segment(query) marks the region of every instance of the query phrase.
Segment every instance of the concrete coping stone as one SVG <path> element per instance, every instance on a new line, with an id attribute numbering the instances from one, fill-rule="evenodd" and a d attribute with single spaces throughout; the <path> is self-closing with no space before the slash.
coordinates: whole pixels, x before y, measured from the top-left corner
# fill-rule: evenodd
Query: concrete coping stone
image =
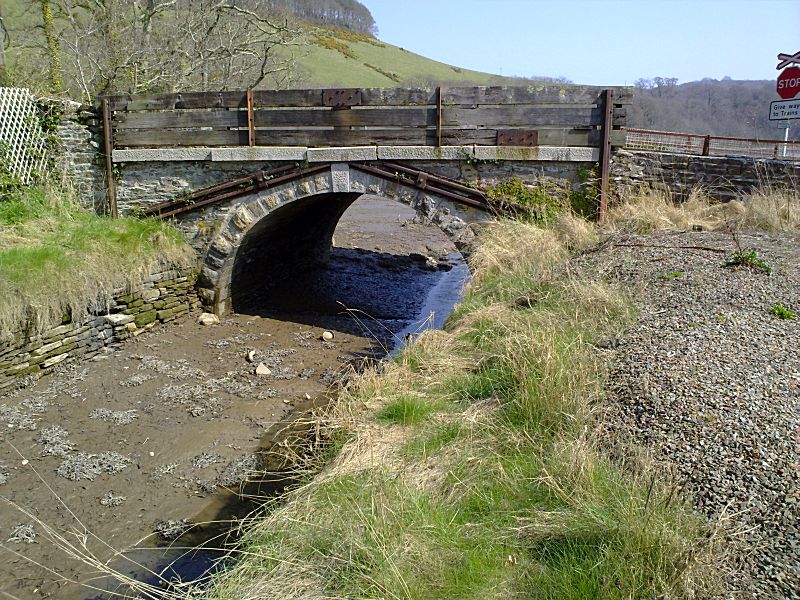
<path id="1" fill-rule="evenodd" d="M 312 148 L 289 146 L 258 147 L 192 148 L 115 149 L 112 158 L 114 163 L 137 162 L 164 162 L 187 161 L 233 162 L 294 161 L 323 162 L 339 162 L 373 160 L 427 160 L 462 161 L 471 159 L 486 160 L 584 162 L 596 162 L 599 158 L 599 149 L 587 147 L 537 146 L 539 147 L 471 146 L 373 146 Z"/>

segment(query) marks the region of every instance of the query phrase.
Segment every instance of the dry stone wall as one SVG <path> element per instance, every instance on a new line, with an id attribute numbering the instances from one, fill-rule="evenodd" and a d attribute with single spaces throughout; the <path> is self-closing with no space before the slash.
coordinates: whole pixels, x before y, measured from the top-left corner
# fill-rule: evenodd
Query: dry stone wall
<path id="1" fill-rule="evenodd" d="M 740 198 L 744 194 L 760 187 L 797 187 L 800 183 L 800 162 L 734 157 L 701 156 L 684 154 L 645 152 L 617 151 L 612 158 L 611 175 L 614 194 L 619 197 L 636 192 L 643 187 L 667 189 L 678 199 L 686 199 L 693 189 L 701 188 L 714 198 L 724 201 Z"/>
<path id="2" fill-rule="evenodd" d="M 38 335 L 19 334 L 9 341 L 0 342 L 0 393 L 19 385 L 25 376 L 37 376 L 68 360 L 90 357 L 106 347 L 139 335 L 157 325 L 177 318 L 201 306 L 194 288 L 195 274 L 172 270 L 152 274 L 141 286 L 132 292 L 115 295 L 110 302 L 107 309 L 78 322 L 67 322 Z"/>

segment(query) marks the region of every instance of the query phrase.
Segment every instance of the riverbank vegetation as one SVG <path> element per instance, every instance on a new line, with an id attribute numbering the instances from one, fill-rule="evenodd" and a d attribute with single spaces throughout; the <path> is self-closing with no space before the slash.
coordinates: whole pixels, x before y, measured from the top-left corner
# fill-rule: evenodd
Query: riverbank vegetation
<path id="1" fill-rule="evenodd" d="M 87 308 L 109 296 L 116 290 L 127 289 L 141 282 L 158 265 L 191 266 L 194 254 L 178 232 L 170 225 L 153 220 L 130 217 L 115 219 L 96 215 L 78 203 L 76 193 L 67 183 L 44 182 L 36 185 L 9 188 L 0 202 L 0 341 L 26 328 L 32 333 L 86 313 Z"/>
<path id="2" fill-rule="evenodd" d="M 592 228 L 584 222 L 564 215 L 547 229 L 515 221 L 491 225 L 471 259 L 474 278 L 444 331 L 428 331 L 380 370 L 366 372 L 347 388 L 324 424 L 330 444 L 325 456 L 332 457 L 315 477 L 292 492 L 243 533 L 234 567 L 217 576 L 203 597 L 223 599 L 288 598 L 594 598 L 707 597 L 716 587 L 717 538 L 708 524 L 685 504 L 677 488 L 617 431 L 612 435 L 605 417 L 603 347 L 634 318 L 632 304 L 616 289 L 573 270 L 568 256 L 585 249 L 595 240 Z"/>

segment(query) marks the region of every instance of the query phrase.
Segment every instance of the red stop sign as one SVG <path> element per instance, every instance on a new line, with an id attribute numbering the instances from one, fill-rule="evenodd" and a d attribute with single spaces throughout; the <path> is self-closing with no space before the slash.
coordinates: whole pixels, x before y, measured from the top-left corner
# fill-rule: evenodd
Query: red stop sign
<path id="1" fill-rule="evenodd" d="M 787 100 L 792 99 L 800 92 L 800 68 L 795 66 L 786 68 L 778 77 L 776 87 L 778 95 L 783 99 Z"/>

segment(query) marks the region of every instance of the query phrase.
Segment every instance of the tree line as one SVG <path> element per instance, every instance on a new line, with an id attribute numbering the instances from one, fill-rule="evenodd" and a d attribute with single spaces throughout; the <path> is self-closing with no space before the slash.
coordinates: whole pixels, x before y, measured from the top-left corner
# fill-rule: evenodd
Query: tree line
<path id="1" fill-rule="evenodd" d="M 354 31 L 373 35 L 377 35 L 377 27 L 373 17 L 368 8 L 356 0 L 262 0 L 272 8 L 288 11 L 293 15 L 305 21 L 312 23 L 339 27 Z"/>
<path id="2" fill-rule="evenodd" d="M 783 139 L 785 122 L 773 122 L 768 119 L 770 102 L 778 99 L 775 90 L 775 82 L 767 80 L 733 80 L 729 78 L 718 80 L 708 78 L 698 81 L 679 84 L 676 78 L 655 77 L 651 79 L 641 79 L 635 82 L 635 101 L 628 113 L 628 125 L 637 128 L 762 139 Z M 790 139 L 800 140 L 800 122 L 795 121 L 797 126 L 790 130 Z"/>

